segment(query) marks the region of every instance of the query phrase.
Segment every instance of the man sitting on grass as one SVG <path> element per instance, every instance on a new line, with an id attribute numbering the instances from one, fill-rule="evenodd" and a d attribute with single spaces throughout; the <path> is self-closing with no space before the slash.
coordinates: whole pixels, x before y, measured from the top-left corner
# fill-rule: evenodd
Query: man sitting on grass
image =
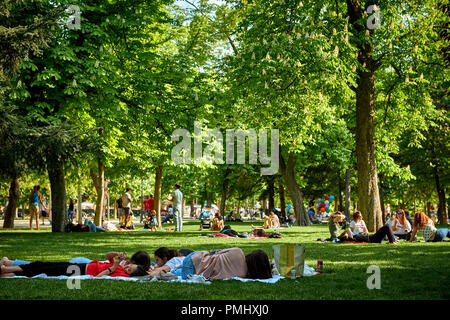
<path id="1" fill-rule="evenodd" d="M 346 234 L 347 236 L 351 237 L 352 235 L 351 231 L 349 227 L 349 223 L 346 221 L 346 217 L 342 212 L 336 211 L 329 216 L 328 221 L 329 230 L 331 235 L 331 239 L 329 239 L 333 242 L 338 242 L 340 238 Z M 339 231 L 339 229 L 344 230 L 341 234 Z"/>

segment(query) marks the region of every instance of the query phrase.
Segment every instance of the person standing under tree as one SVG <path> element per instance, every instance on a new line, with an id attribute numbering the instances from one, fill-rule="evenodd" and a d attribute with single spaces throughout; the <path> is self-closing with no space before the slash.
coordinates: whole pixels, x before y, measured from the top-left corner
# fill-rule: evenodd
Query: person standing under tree
<path id="1" fill-rule="evenodd" d="M 154 210 L 154 199 L 152 194 L 150 194 L 150 198 L 147 196 L 146 195 L 144 202 L 143 200 L 144 206 L 144 212 L 147 217 L 151 211 Z M 141 214 L 141 224 L 143 219 L 143 214 Z"/>
<path id="2" fill-rule="evenodd" d="M 40 186 L 38 186 L 40 185 L 34 186 L 32 193 L 31 192 L 29 200 L 30 210 L 30 230 L 33 230 L 33 217 L 34 213 L 36 216 L 36 225 L 38 231 L 40 229 L 39 224 L 39 211 L 40 209 L 39 204 L 41 204 L 47 211 L 48 209 L 47 208 L 42 201 L 42 196 L 40 192 Z"/>
<path id="3" fill-rule="evenodd" d="M 72 198 L 69 199 L 68 217 L 69 222 L 72 222 L 73 221 L 74 209 L 74 203 Z"/>
<path id="4" fill-rule="evenodd" d="M 45 211 L 45 207 L 48 207 L 48 205 L 47 201 L 46 196 L 44 196 L 42 197 L 42 201 L 44 205 L 43 207 L 41 204 L 41 210 L 42 224 L 45 225 L 45 219 L 46 217 L 51 225 L 50 214 L 46 209 Z"/>
<path id="5" fill-rule="evenodd" d="M 182 187 L 178 184 L 174 184 L 175 189 L 173 193 L 172 192 L 172 197 L 171 199 L 167 198 L 167 200 L 172 201 L 173 201 L 173 213 L 175 218 L 176 228 L 175 226 L 175 231 L 177 231 L 181 232 L 182 230 L 182 201 L 183 195 L 179 188 Z"/>
<path id="6" fill-rule="evenodd" d="M 131 190 L 130 188 L 126 188 L 126 192 L 122 197 L 122 209 L 124 218 L 123 225 L 122 227 L 125 228 L 127 227 L 128 221 L 130 217 L 131 214 L 132 216 L 132 203 Z"/>

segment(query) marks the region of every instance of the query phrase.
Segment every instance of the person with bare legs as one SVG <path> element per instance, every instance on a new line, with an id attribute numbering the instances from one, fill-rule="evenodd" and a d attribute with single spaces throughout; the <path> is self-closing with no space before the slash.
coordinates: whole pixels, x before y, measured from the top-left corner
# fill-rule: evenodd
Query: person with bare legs
<path id="1" fill-rule="evenodd" d="M 40 192 L 40 186 L 38 185 L 33 187 L 33 191 L 30 195 L 29 201 L 30 209 L 30 230 L 33 230 L 33 220 L 34 214 L 36 217 L 36 227 L 38 231 L 39 229 L 39 211 L 40 209 L 39 206 L 40 203 L 44 209 L 45 207 L 45 210 L 49 210 L 48 209 L 44 204 L 42 200 L 42 196 Z"/>

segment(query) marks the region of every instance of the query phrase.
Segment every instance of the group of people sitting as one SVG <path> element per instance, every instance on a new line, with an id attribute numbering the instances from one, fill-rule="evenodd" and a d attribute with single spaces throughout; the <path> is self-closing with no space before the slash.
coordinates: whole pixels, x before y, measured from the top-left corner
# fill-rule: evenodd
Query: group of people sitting
<path id="1" fill-rule="evenodd" d="M 360 212 L 356 210 L 352 216 L 352 220 L 348 221 L 347 217 L 341 212 L 337 211 L 331 214 L 328 220 L 329 229 L 331 236 L 330 240 L 334 242 L 344 242 L 348 241 L 355 242 L 381 243 L 385 239 L 394 244 L 398 243 L 400 239 L 411 241 L 415 241 L 418 232 L 422 234 L 425 242 L 434 242 L 443 241 L 446 237 L 450 237 L 450 232 L 448 228 L 437 229 L 432 220 L 423 212 L 419 211 L 415 213 L 413 222 L 409 220 L 404 210 L 400 209 L 394 214 L 391 214 L 387 222 L 373 234 L 370 234 Z"/>
<path id="2" fill-rule="evenodd" d="M 194 275 L 201 275 L 207 279 L 228 279 L 234 277 L 257 279 L 267 279 L 272 277 L 276 272 L 267 255 L 263 250 L 255 250 L 246 255 L 239 247 L 206 251 L 193 251 L 188 249 L 170 250 L 166 247 L 161 247 L 154 252 L 155 263 L 151 263 L 150 255 L 142 249 L 127 259 L 126 252 L 111 252 L 106 255 L 107 261 L 95 261 L 85 258 L 75 258 L 68 262 L 33 262 L 18 260 L 11 260 L 4 256 L 0 261 L 1 271 L 0 277 L 22 276 L 31 277 L 41 274 L 49 276 L 61 276 L 68 275 L 68 270 L 75 265 L 80 271 L 79 275 L 90 275 L 96 277 L 108 276 L 115 277 L 134 277 L 151 276 L 161 279 L 169 280 L 181 277 L 185 280 L 190 278 Z"/>

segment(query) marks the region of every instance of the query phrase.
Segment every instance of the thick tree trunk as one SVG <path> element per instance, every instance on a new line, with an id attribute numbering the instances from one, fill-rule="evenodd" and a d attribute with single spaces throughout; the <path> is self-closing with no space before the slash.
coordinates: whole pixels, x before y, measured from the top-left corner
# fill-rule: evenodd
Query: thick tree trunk
<path id="1" fill-rule="evenodd" d="M 156 168 L 155 173 L 155 177 L 154 198 L 154 204 L 157 215 L 158 225 L 160 227 L 162 226 L 161 221 L 161 190 L 162 180 L 163 168 L 161 165 Z"/>
<path id="2" fill-rule="evenodd" d="M 224 176 L 222 183 L 221 197 L 220 206 L 220 214 L 223 216 L 225 216 L 227 193 L 228 193 L 229 181 L 228 176 L 230 172 L 229 168 L 225 169 Z"/>
<path id="3" fill-rule="evenodd" d="M 290 153 L 286 164 L 280 151 L 280 166 L 283 177 L 290 194 L 294 207 L 295 214 L 296 218 L 295 225 L 300 226 L 304 226 L 311 225 L 311 222 L 305 210 L 303 200 L 303 195 L 296 181 L 295 176 L 295 161 L 293 155 Z"/>
<path id="4" fill-rule="evenodd" d="M 98 175 L 95 174 L 91 168 L 90 174 L 94 184 L 97 194 L 94 224 L 98 226 L 102 225 L 101 224 L 102 218 L 104 216 L 105 196 L 105 189 L 104 168 L 104 164 L 102 160 L 98 160 Z"/>
<path id="5" fill-rule="evenodd" d="M 245 199 L 245 214 L 249 213 L 248 212 L 248 206 L 249 208 L 248 203 L 248 199 L 249 198 Z"/>
<path id="6" fill-rule="evenodd" d="M 286 208 L 285 193 L 282 176 L 281 178 L 280 176 L 278 179 L 278 187 L 280 202 L 280 207 L 282 214 L 283 217 L 286 217 Z"/>
<path id="7" fill-rule="evenodd" d="M 191 219 L 193 217 L 195 217 L 194 212 L 195 212 L 194 201 L 193 199 L 190 204 L 190 215 Z"/>
<path id="8" fill-rule="evenodd" d="M 338 201 L 338 205 L 336 206 L 336 210 L 341 211 L 341 212 L 344 210 L 342 192 L 343 191 L 342 189 L 344 188 L 342 179 L 341 174 L 341 172 L 339 172 L 338 175 L 338 196 L 336 201 Z"/>
<path id="9" fill-rule="evenodd" d="M 205 186 L 206 203 L 207 203 L 206 207 L 209 208 L 211 208 L 212 201 L 211 197 L 212 199 L 212 192 L 211 194 L 210 189 L 208 183 L 206 183 Z"/>
<path id="10" fill-rule="evenodd" d="M 358 62 L 364 67 L 357 70 L 358 79 L 356 90 L 356 151 L 358 175 L 358 209 L 362 214 L 365 221 L 370 232 L 374 232 L 383 225 L 378 186 L 377 171 L 375 137 L 375 123 L 374 119 L 375 111 L 375 93 L 374 75 L 377 65 L 372 55 L 373 47 L 371 39 L 365 41 L 361 39 L 367 31 L 364 24 L 360 23 L 364 10 L 360 1 L 355 1 L 347 0 L 347 5 L 349 21 L 353 26 L 356 31 L 355 38 L 355 43 L 359 49 L 358 58 Z"/>
<path id="11" fill-rule="evenodd" d="M 53 155 L 47 157 L 47 169 L 50 182 L 51 192 L 52 229 L 52 232 L 65 232 L 65 227 L 67 223 L 68 218 L 67 213 L 67 204 L 65 184 L 64 167 L 64 162 Z"/>
<path id="12" fill-rule="evenodd" d="M 77 218 L 78 224 L 82 224 L 83 223 L 82 218 L 83 220 L 82 207 L 82 192 L 81 181 L 78 182 L 77 206 Z"/>
<path id="13" fill-rule="evenodd" d="M 386 221 L 385 207 L 384 202 L 383 182 L 382 179 L 383 178 L 382 174 L 379 174 L 379 187 L 380 201 L 382 216 L 383 221 Z"/>
<path id="14" fill-rule="evenodd" d="M 268 208 L 270 213 L 275 207 L 274 198 L 274 182 L 275 176 L 268 176 L 268 197 L 269 203 Z"/>
<path id="15" fill-rule="evenodd" d="M 264 215 L 267 213 L 267 203 L 265 198 L 260 199 L 262 200 L 262 207 Z"/>
<path id="16" fill-rule="evenodd" d="M 107 215 L 109 220 L 109 193 L 108 188 L 109 180 L 105 179 L 104 180 L 104 198 L 103 207 L 102 224 L 103 224 L 104 217 Z"/>
<path id="17" fill-rule="evenodd" d="M 8 206 L 7 206 L 4 218 L 3 228 L 6 229 L 10 229 L 14 228 L 14 222 L 18 200 L 19 186 L 19 179 L 20 178 L 16 177 L 12 179 L 9 190 L 9 199 Z M 24 216 L 24 210 L 21 215 Z"/>
<path id="18" fill-rule="evenodd" d="M 438 209 L 437 211 L 440 218 L 440 223 L 444 224 L 448 224 L 448 217 L 446 207 L 446 202 L 445 191 L 441 186 L 438 172 L 438 168 L 436 165 L 434 168 L 434 175 L 437 193 L 439 198 Z"/>

